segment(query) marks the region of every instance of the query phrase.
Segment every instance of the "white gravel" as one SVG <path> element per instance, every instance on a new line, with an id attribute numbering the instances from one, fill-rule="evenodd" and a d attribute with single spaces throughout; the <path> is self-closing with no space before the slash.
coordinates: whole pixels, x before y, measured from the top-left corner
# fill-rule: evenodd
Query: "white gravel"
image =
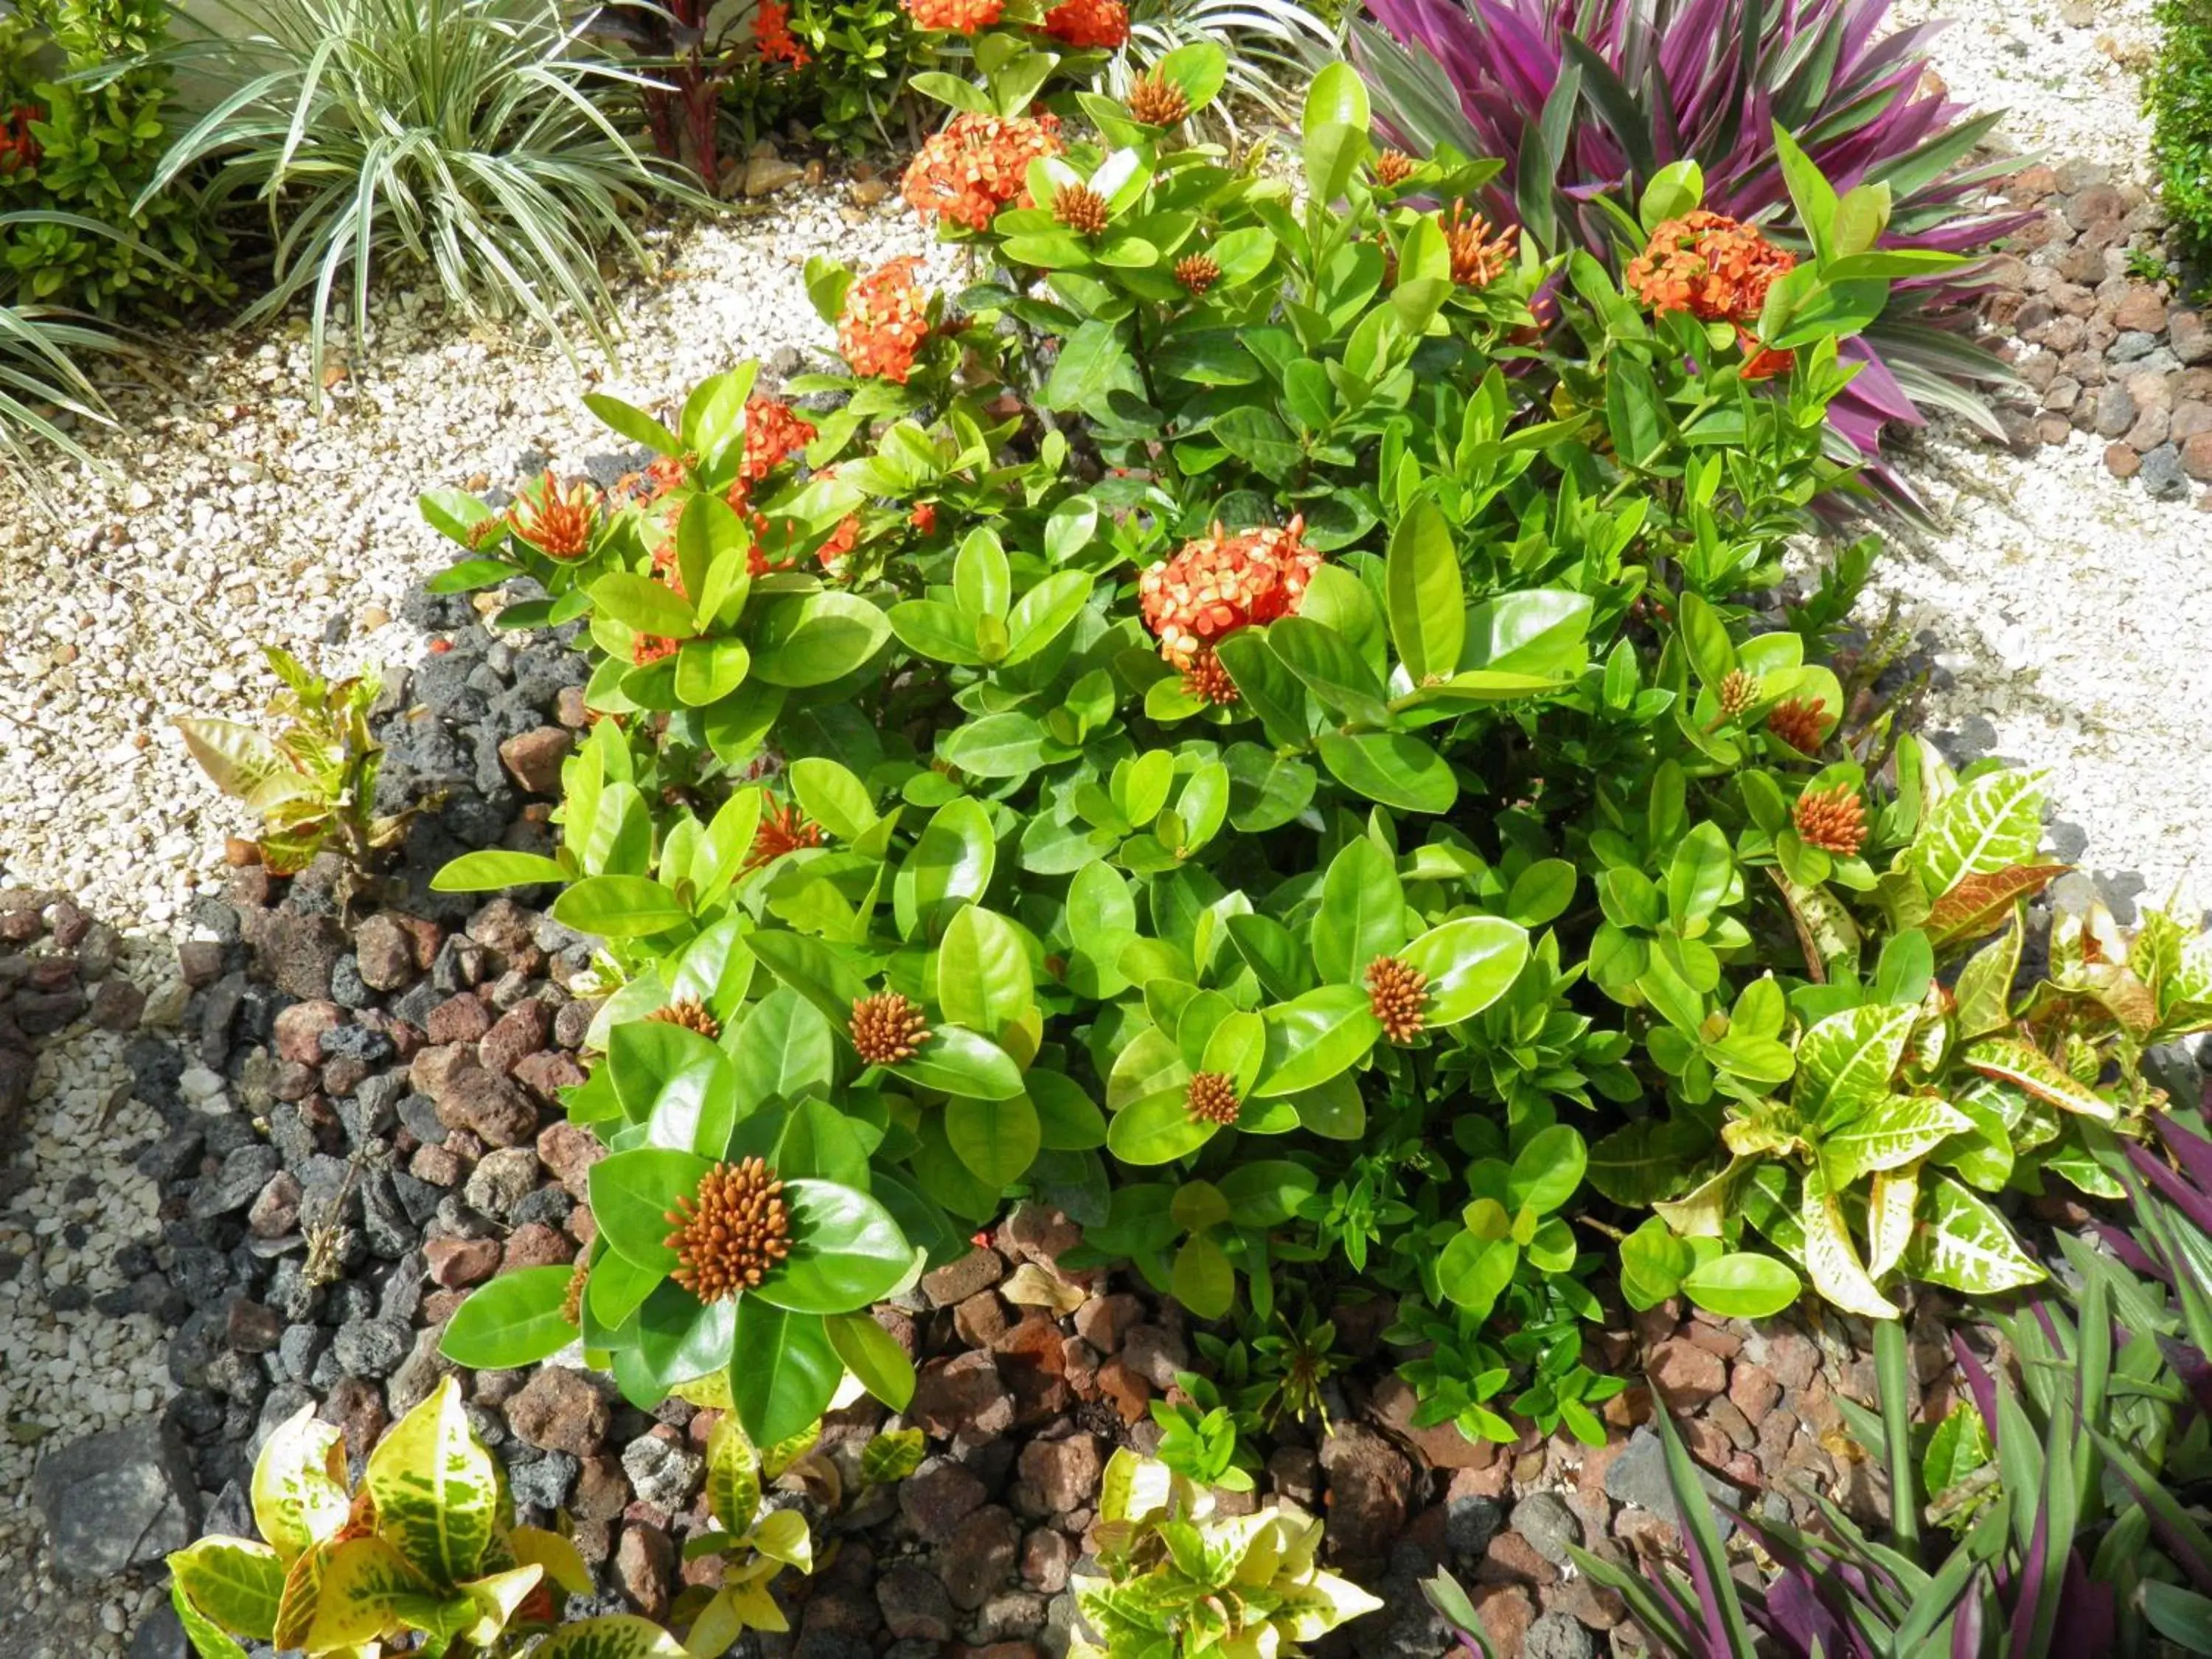
<path id="1" fill-rule="evenodd" d="M 1948 20 L 1930 49 L 1935 65 L 1953 98 L 1978 110 L 2005 109 L 1998 136 L 2014 148 L 2054 165 L 2069 160 L 2106 164 L 2133 176 L 2146 174 L 2150 131 L 2136 95 L 2137 76 L 2151 59 L 2156 37 L 2152 0 L 1897 0 L 1891 16 L 1899 25 Z"/>
<path id="2" fill-rule="evenodd" d="M 930 242 L 895 194 L 870 211 L 828 190 L 782 198 L 776 216 L 698 229 L 674 241 L 659 276 L 629 284 L 621 311 L 628 337 L 618 368 L 587 358 L 580 372 L 550 347 L 528 347 L 490 330 L 460 331 L 411 293 L 391 296 L 365 362 L 356 362 L 319 414 L 310 408 L 304 321 L 274 334 L 164 342 L 160 386 L 113 398 L 123 428 L 95 446 L 118 473 L 112 480 L 78 470 L 46 481 L 42 495 L 67 502 L 59 525 L 17 483 L 0 478 L 0 881 L 62 888 L 115 925 L 170 927 L 219 862 L 224 833 L 248 830 L 250 817 L 213 789 L 187 756 L 169 718 L 188 711 L 256 718 L 274 686 L 260 648 L 276 643 L 328 668 L 414 660 L 422 643 L 387 616 L 454 551 L 419 520 L 417 493 L 483 475 L 509 483 L 529 452 L 549 453 L 559 471 L 580 470 L 586 454 L 628 449 L 581 407 L 585 391 L 605 390 L 650 408 L 670 404 L 706 376 L 781 349 L 830 344 L 800 280 L 807 254 L 834 246 L 862 270 L 896 254 L 927 253 L 950 286 L 950 253 Z M 349 639 L 334 652 L 321 643 L 333 620 L 345 623 Z"/>

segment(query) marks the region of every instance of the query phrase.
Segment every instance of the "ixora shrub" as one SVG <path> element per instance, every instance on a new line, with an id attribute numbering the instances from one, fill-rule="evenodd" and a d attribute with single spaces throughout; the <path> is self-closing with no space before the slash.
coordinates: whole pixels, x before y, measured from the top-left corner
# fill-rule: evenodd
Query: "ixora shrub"
<path id="1" fill-rule="evenodd" d="M 369 1451 L 360 1490 L 349 1493 L 342 1434 L 304 1408 L 273 1431 L 256 1462 L 251 1497 L 260 1541 L 212 1534 L 170 1556 L 172 1602 L 200 1659 L 246 1659 L 240 1638 L 313 1656 L 373 1654 L 404 1639 L 409 1651 L 453 1659 L 503 1659 L 527 1650 L 540 1659 L 685 1659 L 692 1650 L 647 1620 L 619 1614 L 564 1623 L 558 1609 L 568 1594 L 591 1595 L 592 1577 L 573 1545 L 561 1534 L 515 1525 L 501 1467 L 469 1426 L 457 1385 L 448 1377 Z"/>
<path id="2" fill-rule="evenodd" d="M 1749 606 L 1839 471 L 1820 451 L 1824 415 L 1853 373 L 1838 355 L 1926 257 L 1880 253 L 1884 191 L 1834 192 L 1779 134 L 1809 258 L 1701 210 L 1694 168 L 1669 169 L 1633 208 L 1658 246 L 1632 292 L 1585 252 L 1544 258 L 1465 205 L 1495 167 L 1374 152 L 1359 80 L 1341 64 L 1317 76 L 1304 115 L 1305 198 L 1176 132 L 1224 84 L 1218 52 L 1186 49 L 1131 104 L 1082 97 L 1093 139 L 1029 105 L 1055 65 L 1030 34 L 999 30 L 903 182 L 906 198 L 996 273 L 952 299 L 923 291 L 907 260 L 862 275 L 817 260 L 808 283 L 850 372 L 798 378 L 777 402 L 743 368 L 699 386 L 671 422 L 600 397 L 598 413 L 658 459 L 616 496 L 549 477 L 503 514 L 455 492 L 423 503 L 464 551 L 441 589 L 515 585 L 504 626 L 587 623 L 596 729 L 567 763 L 559 856 L 472 853 L 437 878 L 449 890 L 558 884 L 555 915 L 605 940 L 595 1069 L 566 1103 L 611 1149 L 591 1177 L 601 1233 L 579 1272 L 513 1274 L 475 1292 L 448 1328 L 447 1352 L 471 1365 L 520 1365 L 580 1338 L 634 1401 L 720 1388 L 763 1444 L 817 1417 L 848 1372 L 897 1407 L 913 1373 L 864 1309 L 952 1254 L 1015 1194 L 1057 1205 L 1085 1227 L 1087 1261 L 1123 1260 L 1204 1321 L 1226 1396 L 1257 1415 L 1308 1409 L 1332 1365 L 1334 1285 L 1385 1297 L 1425 1421 L 1510 1440 L 1512 1414 L 1601 1439 L 1582 1338 L 1611 1237 L 1627 1291 L 1771 1314 L 1802 1289 L 1880 1315 L 1910 1278 L 1988 1293 L 2036 1277 L 2003 1218 L 2002 1194 L 2057 1177 L 2102 1190 L 2101 1152 L 2155 1103 L 2135 1065 L 2143 1046 L 2199 1024 L 2212 957 L 2160 926 L 2127 948 L 2087 930 L 2057 939 L 2051 981 L 2015 994 L 2022 899 L 2050 878 L 2033 775 L 1948 767 L 1885 720 L 1847 730 L 1839 682 L 1809 648 L 1834 605 L 1806 606 L 1781 628 Z M 1682 238 L 1726 251 L 1696 282 L 1667 265 Z"/>
<path id="3" fill-rule="evenodd" d="M 1887 422 L 1920 422 L 1923 408 L 1948 409 L 2002 436 L 1976 386 L 2006 382 L 2010 372 L 1972 341 L 1975 269 L 1938 257 L 1913 270 L 1914 251 L 1952 254 L 1986 246 L 2026 222 L 1978 205 L 1980 191 L 2013 163 L 1973 160 L 2000 113 L 1973 116 L 1928 87 L 1924 44 L 1938 25 L 1883 31 L 1889 0 L 1817 0 L 1787 7 L 1742 0 L 1371 0 L 1372 21 L 1354 24 L 1352 44 L 1378 100 L 1381 128 L 1407 147 L 1500 156 L 1512 169 L 1492 199 L 1513 210 L 1543 248 L 1583 245 L 1619 266 L 1642 246 L 1642 234 L 1620 213 L 1670 166 L 1693 161 L 1703 169 L 1709 206 L 1736 219 L 1763 223 L 1802 252 L 1802 240 L 1779 216 L 1788 203 L 1787 164 L 1770 139 L 1770 121 L 1801 138 L 1814 163 L 1840 185 L 1886 186 L 1895 204 L 1881 246 L 1899 255 L 1899 285 L 1882 316 L 1845 349 L 1862 371 L 1830 407 L 1830 425 L 1869 459 Z"/>

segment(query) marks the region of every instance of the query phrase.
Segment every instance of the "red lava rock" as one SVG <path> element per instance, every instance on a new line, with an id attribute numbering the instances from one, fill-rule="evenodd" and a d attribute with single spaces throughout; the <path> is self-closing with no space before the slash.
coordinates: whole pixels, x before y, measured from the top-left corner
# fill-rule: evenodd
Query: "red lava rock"
<path id="1" fill-rule="evenodd" d="M 1741 1336 L 1722 1326 L 1708 1322 L 1700 1310 L 1684 1328 L 1683 1334 L 1686 1340 L 1725 1360 L 1734 1359 L 1743 1346 Z"/>
<path id="2" fill-rule="evenodd" d="M 969 1515 L 943 1548 L 940 1568 L 945 1589 L 956 1606 L 971 1613 L 980 1607 L 1014 1574 L 1018 1557 L 1020 1531 L 1012 1516 L 1004 1508 L 991 1505 Z"/>
<path id="3" fill-rule="evenodd" d="M 537 1109 L 528 1096 L 513 1081 L 473 1067 L 454 1073 L 442 1094 L 433 1097 L 439 1119 L 451 1128 L 470 1130 L 492 1146 L 514 1146 L 532 1143 L 538 1133 Z"/>
<path id="4" fill-rule="evenodd" d="M 1024 1540 L 1019 1567 L 1024 1581 L 1045 1595 L 1055 1595 L 1064 1589 L 1077 1556 L 1076 1547 L 1064 1534 L 1049 1526 L 1035 1528 Z"/>
<path id="5" fill-rule="evenodd" d="M 1107 1361 L 1097 1369 L 1097 1382 L 1101 1394 L 1117 1410 L 1125 1424 L 1132 1425 L 1148 1418 L 1148 1406 L 1153 1394 L 1150 1383 L 1143 1377 L 1132 1371 L 1118 1358 Z"/>
<path id="6" fill-rule="evenodd" d="M 1003 1258 L 992 1249 L 978 1246 L 964 1256 L 924 1276 L 920 1285 L 933 1308 L 945 1308 L 960 1304 L 978 1292 L 994 1287 L 1006 1277 L 1006 1266 Z"/>
<path id="7" fill-rule="evenodd" d="M 1018 1460 L 1019 1494 L 1033 1498 L 1037 1516 L 1062 1515 L 1091 1504 L 1097 1490 L 1103 1468 L 1098 1441 L 1088 1433 L 1079 1433 L 1060 1440 L 1034 1440 L 1022 1449 Z"/>
<path id="8" fill-rule="evenodd" d="M 571 751 L 575 739 L 574 732 L 559 726 L 541 726 L 502 742 L 499 746 L 500 759 L 518 786 L 529 793 L 549 796 L 561 793 L 561 766 Z"/>
<path id="9" fill-rule="evenodd" d="M 898 1485 L 898 1500 L 901 1512 L 917 1535 L 927 1543 L 947 1537 L 957 1525 L 984 1504 L 989 1493 L 979 1477 L 960 1463 L 943 1460 L 918 1473 Z"/>
<path id="10" fill-rule="evenodd" d="M 576 1249 L 562 1234 L 544 1223 L 532 1222 L 516 1229 L 506 1242 L 500 1270 L 505 1272 L 524 1267 L 568 1265 L 573 1261 Z"/>
<path id="11" fill-rule="evenodd" d="M 1131 1327 L 1123 1338 L 1121 1358 L 1125 1365 L 1147 1379 L 1155 1389 L 1164 1392 L 1176 1386 L 1176 1372 L 1189 1368 L 1188 1349 L 1180 1336 L 1161 1326 L 1139 1324 Z"/>
<path id="12" fill-rule="evenodd" d="M 506 1407 L 509 1426 L 523 1440 L 539 1448 L 586 1458 L 598 1451 L 609 1425 L 609 1403 L 596 1388 L 580 1373 L 564 1367 L 549 1365 L 540 1370 Z"/>
<path id="13" fill-rule="evenodd" d="M 101 983 L 93 995 L 89 1013 L 93 1024 L 102 1030 L 116 1033 L 126 1033 L 137 1029 L 148 1001 L 144 992 L 126 979 L 118 976 Z"/>
<path id="14" fill-rule="evenodd" d="M 1518 1533 L 1508 1530 L 1494 1534 L 1475 1573 L 1479 1583 L 1498 1584 L 1522 1583 L 1534 1587 L 1553 1583 L 1558 1580 L 1558 1570 L 1535 1550 L 1531 1542 Z"/>
<path id="15" fill-rule="evenodd" d="M 349 1453 L 354 1457 L 366 1457 L 382 1434 L 387 1420 L 382 1390 L 374 1383 L 363 1378 L 343 1376 L 335 1382 L 316 1415 L 322 1420 L 341 1428 Z"/>
<path id="16" fill-rule="evenodd" d="M 1692 1411 L 1724 1391 L 1727 1385 L 1727 1367 L 1718 1356 L 1686 1339 L 1672 1339 L 1658 1345 L 1650 1353 L 1650 1376 L 1660 1393 L 1677 1413 Z"/>
<path id="17" fill-rule="evenodd" d="M 526 1055 L 514 1067 L 512 1076 L 546 1104 L 556 1101 L 561 1090 L 585 1083 L 587 1074 L 568 1054 L 551 1050 L 543 1050 Z"/>
<path id="18" fill-rule="evenodd" d="M 886 1568 L 876 1583 L 876 1598 L 885 1629 L 894 1638 L 942 1644 L 952 1639 L 955 1614 L 951 1601 L 939 1580 L 915 1560 L 901 1560 Z"/>
<path id="19" fill-rule="evenodd" d="M 422 1248 L 430 1280 L 442 1288 L 460 1289 L 483 1282 L 499 1270 L 502 1251 L 495 1240 L 441 1237 L 428 1240 Z"/>
<path id="20" fill-rule="evenodd" d="M 1394 1374 L 1379 1382 L 1371 1398 L 1370 1413 L 1380 1425 L 1413 1447 L 1430 1468 L 1460 1469 L 1484 1468 L 1496 1457 L 1496 1449 L 1486 1443 L 1472 1442 L 1450 1421 L 1426 1427 L 1414 1427 L 1411 1420 L 1419 1401 L 1412 1388 Z"/>
<path id="21" fill-rule="evenodd" d="M 511 1074 L 524 1058 L 545 1048 L 550 1038 L 552 1012 L 542 1002 L 533 1000 L 520 1002 L 500 1018 L 477 1042 L 478 1063 L 487 1073 L 503 1077 Z"/>
<path id="22" fill-rule="evenodd" d="M 1012 1396 L 1000 1375 L 996 1359 L 990 1352 L 969 1352 L 944 1362 L 933 1361 L 921 1368 L 908 1416 L 933 1438 L 949 1439 L 959 1435 L 972 1443 L 995 1437 L 1012 1427 L 1014 1411 Z"/>
<path id="23" fill-rule="evenodd" d="M 1375 1559 L 1387 1556 L 1407 1516 L 1407 1494 L 1413 1478 L 1413 1466 L 1382 1434 L 1358 1425 L 1342 1425 L 1323 1442 L 1319 1456 L 1328 1480 L 1328 1540 L 1338 1559 Z"/>
<path id="24" fill-rule="evenodd" d="M 503 895 L 488 902 L 471 916 L 466 930 L 471 939 L 505 956 L 514 956 L 532 945 L 537 922 L 534 914 Z"/>
<path id="25" fill-rule="evenodd" d="M 249 1299 L 240 1298 L 231 1303 L 227 1311 L 225 1340 L 228 1346 L 241 1353 L 267 1353 L 276 1351 L 285 1330 L 285 1320 L 274 1310 Z"/>
<path id="26" fill-rule="evenodd" d="M 2169 314 L 2166 302 L 2153 288 L 2135 285 L 2122 299 L 2113 316 L 2115 325 L 2123 331 L 2160 332 L 2166 327 Z"/>
<path id="27" fill-rule="evenodd" d="M 991 1347 L 1007 1329 L 1010 1322 L 1006 1307 L 994 1291 L 982 1291 L 963 1300 L 954 1310 L 954 1326 L 962 1341 L 973 1349 Z"/>
<path id="28" fill-rule="evenodd" d="M 589 1169 L 605 1155 L 605 1148 L 587 1129 L 563 1120 L 549 1125 L 538 1135 L 535 1146 L 540 1162 L 560 1182 L 570 1197 L 581 1203 L 588 1198 L 587 1179 Z"/>
<path id="29" fill-rule="evenodd" d="M 997 1243 L 1008 1254 L 1056 1271 L 1059 1256 L 1080 1245 L 1084 1237 L 1080 1227 L 1060 1212 L 1028 1200 L 1017 1205 L 1000 1230 Z"/>
<path id="30" fill-rule="evenodd" d="M 1766 1368 L 1747 1360 L 1739 1360 L 1733 1369 L 1729 1380 L 1729 1396 L 1755 1431 L 1779 1401 L 1782 1391 L 1780 1383 Z"/>
<path id="31" fill-rule="evenodd" d="M 472 994 L 463 991 L 429 1011 L 425 1029 L 429 1042 L 436 1046 L 475 1042 L 492 1029 L 493 1015 L 482 1001 Z"/>
<path id="32" fill-rule="evenodd" d="M 322 1058 L 320 1042 L 323 1034 L 344 1024 L 344 1012 L 334 1003 L 319 999 L 295 1003 L 277 1013 L 274 1024 L 274 1042 L 278 1055 L 284 1060 L 311 1066 L 320 1064 Z"/>
<path id="33" fill-rule="evenodd" d="M 2212 481 L 2212 429 L 2191 435 L 2180 447 L 2181 463 L 2185 471 L 2190 477 L 2200 481 Z"/>
<path id="34" fill-rule="evenodd" d="M 1536 1615 L 1535 1607 L 1527 1590 L 1517 1584 L 1489 1584 L 1475 1586 L 1469 1595 L 1495 1650 L 1501 1655 L 1521 1655 L 1527 1633 Z"/>
<path id="35" fill-rule="evenodd" d="M 403 990 L 414 982 L 422 969 L 416 956 L 414 939 L 394 915 L 380 914 L 370 917 L 356 930 L 354 939 L 356 964 L 363 981 L 372 988 L 387 992 Z"/>
<path id="36" fill-rule="evenodd" d="M 1102 1355 L 1113 1355 L 1120 1351 L 1124 1334 L 1143 1316 L 1144 1306 L 1138 1297 L 1123 1291 L 1103 1297 L 1094 1296 L 1077 1309 L 1073 1318 L 1076 1332 Z"/>
<path id="37" fill-rule="evenodd" d="M 676 1561 L 675 1550 L 667 1533 L 658 1526 L 634 1523 L 624 1526 L 616 1553 L 616 1574 L 626 1595 L 642 1614 L 650 1619 L 661 1620 L 667 1612 Z"/>
<path id="38" fill-rule="evenodd" d="M 1805 1334 L 1787 1328 L 1768 1333 L 1764 1365 L 1785 1390 L 1806 1388 L 1820 1369 L 1820 1354 L 1816 1344 Z"/>

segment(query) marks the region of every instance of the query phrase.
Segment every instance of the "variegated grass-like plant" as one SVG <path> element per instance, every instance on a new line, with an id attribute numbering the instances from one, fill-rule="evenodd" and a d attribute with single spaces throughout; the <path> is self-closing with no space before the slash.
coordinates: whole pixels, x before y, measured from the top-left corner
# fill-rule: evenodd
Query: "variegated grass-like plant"
<path id="1" fill-rule="evenodd" d="M 1887 183 L 1894 204 L 1883 247 L 1977 250 L 2020 228 L 2021 218 L 1978 205 L 1984 187 L 2013 163 L 1973 159 L 2000 113 L 1972 116 L 1929 82 L 1924 47 L 1934 26 L 1884 31 L 1890 0 L 1369 0 L 1375 21 L 1354 25 L 1353 53 L 1375 93 L 1377 125 L 1400 144 L 1426 153 L 1443 144 L 1506 161 L 1494 203 L 1547 250 L 1577 242 L 1622 260 L 1635 252 L 1607 199 L 1631 211 L 1662 167 L 1687 160 L 1699 164 L 1709 210 L 1751 222 L 1786 218 L 1787 186 L 1771 130 L 1787 129 L 1838 190 Z M 1886 422 L 1922 423 L 1926 408 L 1944 408 L 2002 437 L 1977 387 L 2009 381 L 2009 371 L 1970 340 L 1977 272 L 1968 267 L 1896 284 L 1885 317 L 1845 351 L 1865 367 L 1829 412 L 1831 430 L 1870 457 Z"/>

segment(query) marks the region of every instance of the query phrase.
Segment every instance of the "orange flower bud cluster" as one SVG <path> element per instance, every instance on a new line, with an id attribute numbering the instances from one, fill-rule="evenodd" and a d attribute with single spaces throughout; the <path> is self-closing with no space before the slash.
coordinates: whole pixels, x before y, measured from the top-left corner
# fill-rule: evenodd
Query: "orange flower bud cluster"
<path id="1" fill-rule="evenodd" d="M 1374 169 L 1378 182 L 1387 187 L 1395 187 L 1405 182 L 1417 170 L 1419 164 L 1413 157 L 1394 149 L 1383 150 L 1375 160 Z"/>
<path id="2" fill-rule="evenodd" d="M 1058 117 L 1048 113 L 1035 118 L 963 112 L 926 142 L 902 178 L 902 197 L 922 217 L 939 216 L 973 231 L 986 228 L 1001 207 L 1031 204 L 1025 178 L 1030 161 L 1060 152 Z"/>
<path id="3" fill-rule="evenodd" d="M 921 29 L 969 35 L 999 23 L 1004 12 L 1003 0 L 904 0 L 904 8 L 915 25 Z"/>
<path id="4" fill-rule="evenodd" d="M 928 335 L 927 295 L 914 279 L 918 259 L 908 256 L 893 259 L 849 286 L 837 329 L 841 350 L 856 375 L 884 377 L 902 386 L 907 381 L 919 349 Z"/>
<path id="5" fill-rule="evenodd" d="M 1478 288 L 1486 286 L 1504 271 L 1513 258 L 1519 227 L 1509 226 L 1497 233 L 1480 213 L 1468 214 L 1465 202 L 1455 202 L 1442 226 L 1449 253 L 1451 279 L 1456 286 Z"/>
<path id="6" fill-rule="evenodd" d="M 1795 268 L 1795 256 L 1769 242 L 1755 228 L 1702 209 L 1657 226 L 1644 253 L 1630 262 L 1625 275 L 1626 286 L 1655 312 L 1686 312 L 1700 320 L 1734 324 L 1741 346 L 1750 357 L 1741 370 L 1746 379 L 1760 379 L 1788 369 L 1794 355 L 1787 350 L 1758 350 L 1753 332 L 1772 283 Z"/>
<path id="7" fill-rule="evenodd" d="M 1127 40 L 1129 33 L 1129 12 L 1124 0 L 1063 0 L 1047 12 L 1043 25 L 1046 33 L 1064 43 L 1080 49 L 1116 50 Z"/>
<path id="8" fill-rule="evenodd" d="M 913 1060 L 931 1036 L 924 1010 L 896 991 L 884 991 L 854 1000 L 849 1031 L 856 1053 L 866 1064 L 886 1066 Z"/>
<path id="9" fill-rule="evenodd" d="M 680 1197 L 664 1218 L 672 1228 L 665 1246 L 677 1254 L 679 1264 L 671 1276 L 703 1304 L 711 1304 L 754 1287 L 790 1253 L 789 1216 L 781 1182 L 762 1159 L 755 1156 L 738 1164 L 717 1164 L 702 1176 L 696 1197 Z"/>
<path id="10" fill-rule="evenodd" d="M 1237 629 L 1296 613 L 1321 555 L 1302 544 L 1303 518 L 1294 518 L 1287 527 L 1250 529 L 1229 536 L 1217 524 L 1209 536 L 1189 542 L 1172 558 L 1155 563 L 1140 574 L 1139 587 L 1141 616 L 1148 629 L 1160 641 L 1162 658 L 1187 673 L 1200 654 Z"/>
<path id="11" fill-rule="evenodd" d="M 1371 1010 L 1392 1042 L 1404 1045 L 1419 1036 L 1424 1028 L 1427 988 L 1426 975 L 1394 956 L 1376 957 L 1364 974 Z"/>
<path id="12" fill-rule="evenodd" d="M 1854 857 L 1863 845 L 1867 834 L 1863 801 L 1857 793 L 1847 784 L 1838 784 L 1826 790 L 1808 790 L 1799 797 L 1793 809 L 1793 821 L 1798 834 L 1806 843 L 1841 857 Z"/>
<path id="13" fill-rule="evenodd" d="M 1769 712 L 1766 723 L 1769 731 L 1780 740 L 1803 755 L 1816 755 L 1821 747 L 1826 719 L 1825 701 L 1818 698 L 1785 701 Z"/>
<path id="14" fill-rule="evenodd" d="M 1165 128 L 1176 127 L 1189 115 L 1189 101 L 1182 88 L 1156 70 L 1137 77 L 1131 84 L 1126 102 L 1132 118 L 1146 125 Z"/>
<path id="15" fill-rule="evenodd" d="M 508 523 L 518 538 L 550 557 L 567 559 L 579 558 L 589 551 L 601 506 L 599 494 L 586 480 L 574 480 L 563 490 L 549 468 L 535 491 L 521 495 L 508 509 Z"/>
<path id="16" fill-rule="evenodd" d="M 704 1003 L 695 998 L 679 999 L 648 1013 L 645 1018 L 650 1021 L 670 1024 L 694 1032 L 712 1042 L 719 1039 L 721 1028 Z"/>
<path id="17" fill-rule="evenodd" d="M 1200 1072 L 1192 1077 L 1186 1093 L 1186 1111 L 1194 1121 L 1208 1122 L 1224 1127 L 1234 1126 L 1242 1113 L 1233 1079 L 1225 1073 Z"/>

